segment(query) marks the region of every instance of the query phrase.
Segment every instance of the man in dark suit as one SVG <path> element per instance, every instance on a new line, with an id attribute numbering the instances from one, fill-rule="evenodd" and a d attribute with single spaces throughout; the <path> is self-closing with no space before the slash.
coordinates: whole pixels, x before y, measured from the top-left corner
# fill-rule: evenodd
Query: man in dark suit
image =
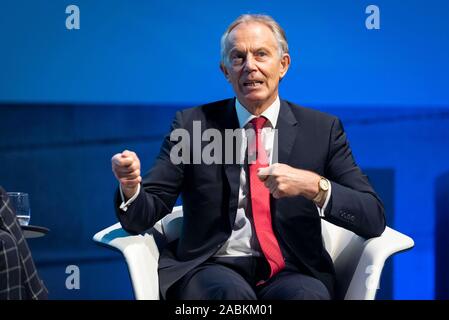
<path id="1" fill-rule="evenodd" d="M 28 246 L 14 211 L 11 205 L 7 194 L 1 186 L 0 188 L 0 300 L 47 299 L 48 295 L 47 289 L 39 277 L 36 269 Z"/>
<path id="2" fill-rule="evenodd" d="M 332 262 L 323 245 L 321 234 L 321 218 L 325 219 L 367 238 L 379 236 L 385 228 L 383 205 L 354 160 L 341 123 L 336 117 L 295 105 L 278 97 L 278 84 L 287 72 L 290 62 L 285 34 L 281 27 L 270 17 L 262 15 L 243 15 L 230 25 L 222 38 L 221 69 L 233 88 L 237 98 L 212 103 L 177 112 L 170 135 L 166 137 L 155 164 L 142 181 L 140 174 L 140 163 L 136 153 L 127 150 L 112 157 L 112 169 L 120 184 L 116 197 L 117 216 L 125 230 L 138 233 L 147 229 L 171 211 L 179 194 L 182 194 L 184 217 L 180 239 L 171 243 L 162 251 L 159 262 L 160 290 L 163 298 L 174 299 L 330 299 L 334 297 L 334 271 Z M 231 128 L 242 144 L 236 147 L 222 146 Z M 212 137 L 218 147 L 211 151 Z M 217 161 L 205 161 L 204 157 L 209 155 Z M 229 152 L 237 155 L 229 162 Z M 225 139 L 216 138 L 217 131 Z"/>

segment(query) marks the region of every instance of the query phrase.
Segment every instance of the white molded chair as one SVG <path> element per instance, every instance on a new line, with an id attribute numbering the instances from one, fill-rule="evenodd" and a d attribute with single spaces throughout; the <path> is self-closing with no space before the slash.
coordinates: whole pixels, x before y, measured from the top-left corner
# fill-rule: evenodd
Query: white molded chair
<path id="1" fill-rule="evenodd" d="M 325 246 L 334 263 L 337 277 L 337 295 L 341 298 L 352 300 L 374 300 L 379 286 L 381 273 L 386 259 L 396 253 L 412 248 L 414 244 L 413 239 L 392 229 L 387 227 L 380 237 L 366 240 L 343 228 L 322 220 L 322 235 Z M 174 207 L 172 212 L 157 223 L 153 228 L 142 234 L 132 235 L 123 230 L 119 222 L 95 234 L 93 240 L 99 244 L 120 251 L 126 259 L 135 296 L 139 300 L 159 300 L 158 262 L 159 256 L 159 248 L 178 237 L 182 223 L 182 206 Z"/>

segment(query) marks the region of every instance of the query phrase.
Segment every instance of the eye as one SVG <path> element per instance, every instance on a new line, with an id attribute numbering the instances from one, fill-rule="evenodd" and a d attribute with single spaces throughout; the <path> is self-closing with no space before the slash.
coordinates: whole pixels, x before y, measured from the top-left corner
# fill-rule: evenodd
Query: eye
<path id="1" fill-rule="evenodd" d="M 241 65 L 243 63 L 244 59 L 244 54 L 240 52 L 235 52 L 230 55 L 230 60 L 232 64 L 233 65 Z"/>
<path id="2" fill-rule="evenodd" d="M 264 57 L 267 56 L 267 52 L 262 50 L 258 50 L 260 51 L 257 51 L 256 55 L 260 57 Z"/>

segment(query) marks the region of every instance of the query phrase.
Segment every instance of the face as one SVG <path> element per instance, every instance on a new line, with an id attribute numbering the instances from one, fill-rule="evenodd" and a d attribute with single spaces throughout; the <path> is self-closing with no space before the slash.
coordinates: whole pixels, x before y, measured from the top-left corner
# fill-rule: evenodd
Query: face
<path id="1" fill-rule="evenodd" d="M 240 102 L 253 113 L 261 113 L 274 102 L 278 94 L 279 81 L 286 73 L 290 64 L 290 56 L 287 54 L 279 55 L 278 43 L 273 33 L 269 27 L 261 23 L 255 22 L 242 23 L 235 27 L 228 36 L 227 42 L 227 61 L 221 64 L 221 69 L 227 79 L 232 85 L 235 93 Z"/>

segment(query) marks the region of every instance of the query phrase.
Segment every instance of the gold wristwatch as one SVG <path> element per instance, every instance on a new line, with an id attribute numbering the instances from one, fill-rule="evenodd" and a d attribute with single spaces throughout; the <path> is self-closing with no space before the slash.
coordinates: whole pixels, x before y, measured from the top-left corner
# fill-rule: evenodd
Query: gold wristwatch
<path id="1" fill-rule="evenodd" d="M 318 183 L 319 192 L 318 193 L 313 199 L 313 200 L 316 204 L 323 205 L 328 191 L 329 190 L 330 182 L 326 178 L 322 177 L 321 177 Z"/>

